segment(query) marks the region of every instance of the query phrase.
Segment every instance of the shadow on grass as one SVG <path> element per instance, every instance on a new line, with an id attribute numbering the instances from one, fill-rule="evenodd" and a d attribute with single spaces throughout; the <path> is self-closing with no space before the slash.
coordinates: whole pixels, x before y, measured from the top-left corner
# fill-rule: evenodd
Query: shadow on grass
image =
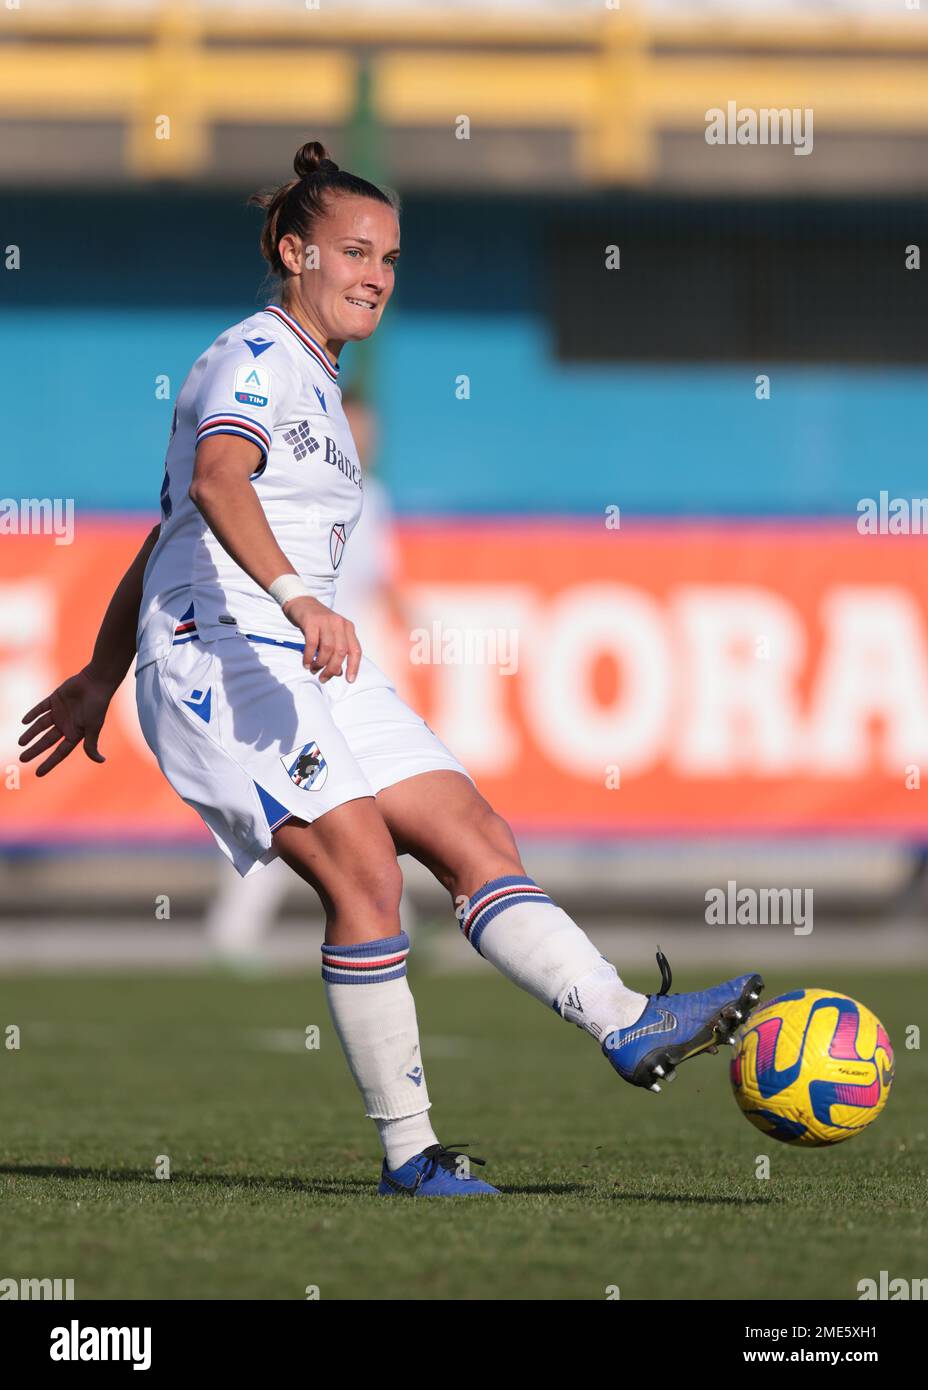
<path id="1" fill-rule="evenodd" d="M 48 1179 L 104 1182 L 145 1183 L 157 1186 L 166 1181 L 174 1186 L 185 1185 L 196 1187 L 239 1188 L 250 1190 L 272 1189 L 330 1195 L 345 1192 L 376 1191 L 377 1179 L 342 1177 L 303 1178 L 292 1175 L 258 1176 L 245 1174 L 240 1175 L 218 1172 L 201 1172 L 175 1169 L 169 1179 L 157 1179 L 149 1168 L 141 1169 L 85 1168 L 65 1165 L 28 1165 L 0 1164 L 0 1175 Z"/>
<path id="2" fill-rule="evenodd" d="M 174 1169 L 169 1179 L 156 1179 L 150 1169 L 123 1169 L 83 1167 L 60 1165 L 0 1164 L 0 1175 L 71 1181 L 104 1182 L 158 1185 L 162 1182 L 169 1182 L 174 1186 L 260 1191 L 267 1190 L 305 1192 L 310 1195 L 359 1195 L 376 1192 L 379 1178 L 330 1177 L 299 1177 L 295 1175 L 264 1176 Z M 506 1185 L 500 1189 L 502 1195 L 540 1195 L 544 1196 L 589 1195 L 589 1185 L 580 1183 Z"/>
<path id="3" fill-rule="evenodd" d="M 676 1204 L 687 1205 L 732 1205 L 743 1206 L 771 1204 L 775 1200 L 770 1194 L 746 1195 L 718 1195 L 677 1193 L 671 1194 L 631 1192 L 619 1192 L 610 1193 L 612 1201 Z"/>
<path id="4" fill-rule="evenodd" d="M 0 1163 L 0 1175 L 68 1181 L 159 1185 L 168 1181 L 172 1186 L 208 1189 L 239 1189 L 245 1191 L 303 1192 L 311 1196 L 363 1195 L 376 1193 L 378 1178 L 318 1176 L 311 1177 L 283 1174 L 265 1176 L 175 1169 L 169 1179 L 156 1179 L 150 1169 L 125 1169 Z M 604 1192 L 594 1183 L 543 1183 L 509 1184 L 499 1187 L 502 1196 L 563 1196 L 604 1197 L 615 1202 L 671 1204 L 705 1206 L 740 1206 L 769 1205 L 775 1200 L 769 1195 L 723 1195 L 621 1191 Z"/>
<path id="5" fill-rule="evenodd" d="M 532 1195 L 551 1196 L 570 1195 L 589 1196 L 591 1191 L 590 1185 L 583 1183 L 540 1183 L 536 1184 L 510 1184 L 500 1185 L 499 1190 L 502 1195 Z"/>

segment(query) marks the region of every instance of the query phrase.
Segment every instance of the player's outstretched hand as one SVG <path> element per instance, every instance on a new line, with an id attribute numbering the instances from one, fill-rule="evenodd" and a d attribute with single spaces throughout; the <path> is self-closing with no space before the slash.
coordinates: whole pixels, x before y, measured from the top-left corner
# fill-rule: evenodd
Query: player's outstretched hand
<path id="1" fill-rule="evenodd" d="M 352 622 L 342 617 L 317 599 L 307 596 L 291 599 L 283 608 L 284 615 L 303 633 L 305 641 L 303 666 L 318 675 L 321 684 L 335 676 L 341 676 L 343 664 L 347 656 L 346 680 L 353 682 L 357 676 L 362 652 Z"/>
<path id="2" fill-rule="evenodd" d="M 36 770 L 37 777 L 42 777 L 59 765 L 83 739 L 86 756 L 101 764 L 106 758 L 97 750 L 97 742 L 109 705 L 118 686 L 93 674 L 86 666 L 82 671 L 66 680 L 53 692 L 24 715 L 21 722 L 32 724 L 18 739 L 19 746 L 31 744 L 20 756 L 20 762 L 27 763 L 54 747 L 54 751 Z"/>

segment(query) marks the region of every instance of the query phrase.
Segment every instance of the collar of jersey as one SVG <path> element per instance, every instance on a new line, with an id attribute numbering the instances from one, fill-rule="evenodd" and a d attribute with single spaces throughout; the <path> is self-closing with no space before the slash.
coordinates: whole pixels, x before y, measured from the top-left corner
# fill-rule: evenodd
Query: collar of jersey
<path id="1" fill-rule="evenodd" d="M 333 367 L 327 356 L 323 347 L 294 319 L 279 306 L 270 304 L 264 311 L 270 314 L 292 332 L 306 352 L 312 357 L 317 360 L 331 380 L 336 382 L 339 370 L 339 365 L 337 361 Z"/>

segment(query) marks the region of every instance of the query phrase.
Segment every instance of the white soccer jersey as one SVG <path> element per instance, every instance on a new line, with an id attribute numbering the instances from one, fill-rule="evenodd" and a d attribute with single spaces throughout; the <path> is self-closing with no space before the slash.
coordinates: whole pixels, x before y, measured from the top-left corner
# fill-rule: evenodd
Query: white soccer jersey
<path id="1" fill-rule="evenodd" d="M 165 463 L 160 534 L 146 566 L 137 634 L 137 669 L 169 652 L 172 646 L 198 638 L 206 643 L 238 632 L 291 642 L 300 640 L 299 630 L 285 618 L 278 604 L 228 555 L 188 495 L 198 442 L 214 435 L 233 434 L 253 441 L 261 451 L 261 461 L 250 479 L 280 547 L 315 598 L 332 607 L 342 554 L 362 510 L 362 472 L 341 402 L 337 364 L 333 367 L 320 344 L 280 307 L 272 305 L 222 333 L 194 364 L 179 393 Z"/>

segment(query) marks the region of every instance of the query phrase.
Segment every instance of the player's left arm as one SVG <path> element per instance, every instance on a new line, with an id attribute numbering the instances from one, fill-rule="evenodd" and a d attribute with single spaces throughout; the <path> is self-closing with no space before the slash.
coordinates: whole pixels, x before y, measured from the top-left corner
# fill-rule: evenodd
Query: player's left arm
<path id="1" fill-rule="evenodd" d="M 44 776 L 62 762 L 82 740 L 88 757 L 97 762 L 106 761 L 97 748 L 97 742 L 111 701 L 129 670 L 136 651 L 136 634 L 142 597 L 144 571 L 160 530 L 160 523 L 152 529 L 114 592 L 102 621 L 90 660 L 83 670 L 67 679 L 23 716 L 22 722 L 31 725 L 18 739 L 19 746 L 30 745 L 19 757 L 24 764 L 53 748 L 52 754 L 35 770 L 38 777 Z"/>

